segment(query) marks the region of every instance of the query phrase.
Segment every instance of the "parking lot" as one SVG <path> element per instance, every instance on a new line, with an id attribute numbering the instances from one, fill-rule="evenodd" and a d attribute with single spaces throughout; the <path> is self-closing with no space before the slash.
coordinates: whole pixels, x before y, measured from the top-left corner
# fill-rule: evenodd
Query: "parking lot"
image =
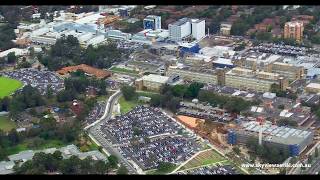
<path id="1" fill-rule="evenodd" d="M 178 164 L 182 163 L 191 157 L 195 153 L 201 149 L 192 138 L 176 137 L 165 137 L 163 138 L 159 138 L 151 139 L 150 142 L 142 142 L 136 145 L 130 145 L 121 146 L 119 150 L 125 157 L 133 160 L 144 170 L 157 168 L 160 162 L 169 162 L 174 164 Z"/>
<path id="2" fill-rule="evenodd" d="M 102 125 L 101 130 L 106 134 L 110 135 L 114 143 L 127 143 L 134 137 L 140 138 L 159 135 L 167 133 L 172 134 L 177 133 L 181 128 L 178 124 L 174 123 L 170 118 L 166 116 L 157 108 L 138 106 L 131 111 L 124 115 L 114 119 L 109 120 L 109 121 Z"/>
<path id="3" fill-rule="evenodd" d="M 132 160 L 136 163 L 144 170 L 154 169 L 157 168 L 160 162 L 168 162 L 178 164 L 185 161 L 201 149 L 201 145 L 197 143 L 195 138 L 189 134 L 179 135 L 179 130 L 181 133 L 184 129 L 169 117 L 164 114 L 157 108 L 138 106 L 133 110 L 122 116 L 103 122 L 97 130 L 102 133 L 102 139 L 112 143 L 117 149 L 123 157 L 129 160 Z"/>
<path id="4" fill-rule="evenodd" d="M 265 53 L 272 53 L 281 55 L 296 56 L 301 55 L 299 56 L 306 55 L 307 48 L 303 47 L 298 47 L 294 46 L 277 44 L 267 43 L 263 43 L 259 45 L 252 48 L 250 49 L 252 50 Z"/>
<path id="5" fill-rule="evenodd" d="M 103 116 L 105 107 L 106 107 L 105 103 L 101 102 L 100 102 L 96 104 L 93 109 L 89 114 L 87 118 L 85 120 L 86 125 L 87 125 L 91 124 L 99 119 Z"/>
<path id="6" fill-rule="evenodd" d="M 22 81 L 25 85 L 30 85 L 38 89 L 43 96 L 47 91 L 47 87 L 50 86 L 53 91 L 54 95 L 55 94 L 63 89 L 64 89 L 64 83 L 63 79 L 58 76 L 53 72 L 47 71 L 39 71 L 35 69 L 29 68 L 27 69 L 21 69 L 8 72 L 4 72 L 0 73 L 1 75 L 5 76 Z"/>

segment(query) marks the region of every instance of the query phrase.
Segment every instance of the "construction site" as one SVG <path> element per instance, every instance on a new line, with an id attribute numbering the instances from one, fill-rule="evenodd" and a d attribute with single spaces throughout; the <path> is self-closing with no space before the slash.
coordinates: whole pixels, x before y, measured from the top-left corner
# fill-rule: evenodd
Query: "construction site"
<path id="1" fill-rule="evenodd" d="M 217 122 L 213 122 L 213 121 L 196 118 L 182 115 L 178 115 L 177 118 L 178 121 L 183 124 L 194 132 L 210 142 L 212 144 L 221 149 L 226 149 L 230 147 L 227 143 L 227 136 L 228 130 L 229 128 L 233 128 L 236 126 L 232 124 L 225 124 Z"/>
<path id="2" fill-rule="evenodd" d="M 249 138 L 253 137 L 257 139 L 260 145 L 261 143 L 266 145 L 288 150 L 291 156 L 296 156 L 303 155 L 303 152 L 305 152 L 312 147 L 313 142 L 314 132 L 309 130 L 297 129 L 284 126 L 277 126 L 268 121 L 264 121 L 262 117 L 257 118 L 257 120 L 249 121 L 241 121 L 236 124 L 232 122 L 228 123 L 215 122 L 210 120 L 205 120 L 187 116 L 180 115 L 176 117 L 180 122 L 200 136 L 207 140 L 218 148 L 226 151 L 231 149 L 233 145 L 238 145 L 236 144 L 245 145 Z"/>

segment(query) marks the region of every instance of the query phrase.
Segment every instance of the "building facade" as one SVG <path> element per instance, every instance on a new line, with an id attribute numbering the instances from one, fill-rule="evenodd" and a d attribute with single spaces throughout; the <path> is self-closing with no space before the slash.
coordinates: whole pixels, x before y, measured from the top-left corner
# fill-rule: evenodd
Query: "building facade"
<path id="1" fill-rule="evenodd" d="M 282 89 L 286 89 L 288 85 L 287 80 L 279 75 L 280 74 L 266 72 L 262 71 L 257 72 L 249 69 L 245 69 L 237 67 L 229 71 L 225 74 L 225 86 L 229 86 L 234 88 L 243 89 L 245 90 L 248 89 L 254 90 L 260 92 L 266 92 L 270 91 L 271 85 L 274 84 L 278 84 L 283 87 L 282 88 Z"/>
<path id="2" fill-rule="evenodd" d="M 138 90 L 146 90 L 159 92 L 162 86 L 168 82 L 169 78 L 169 77 L 152 74 L 150 74 L 146 76 L 141 77 L 143 78 L 138 79 L 135 81 L 135 85 Z"/>
<path id="3" fill-rule="evenodd" d="M 150 29 L 154 30 L 161 29 L 161 16 L 149 15 L 145 18 L 144 17 L 143 23 L 144 29 Z"/>
<path id="4" fill-rule="evenodd" d="M 230 33 L 232 25 L 228 23 L 221 23 L 220 28 L 220 34 L 226 36 L 230 35 Z"/>
<path id="5" fill-rule="evenodd" d="M 191 20 L 192 28 L 192 37 L 196 39 L 197 40 L 199 40 L 203 38 L 204 36 L 205 38 L 205 20 L 193 19 Z"/>
<path id="6" fill-rule="evenodd" d="M 183 18 L 173 23 L 168 25 L 169 32 L 169 36 L 171 40 L 176 41 L 180 41 L 184 38 L 185 38 L 190 35 L 191 35 L 191 24 L 189 19 L 187 18 Z"/>
<path id="7" fill-rule="evenodd" d="M 288 151 L 290 156 L 297 156 L 307 148 L 307 146 L 311 144 L 313 140 L 314 132 L 306 130 L 295 129 L 283 126 L 279 126 L 273 125 L 269 122 L 266 122 L 262 128 L 262 144 L 271 147 L 269 146 L 275 147 L 281 150 Z M 253 137 L 258 141 L 260 126 L 258 122 L 254 121 L 250 121 L 248 122 L 244 122 L 236 129 L 229 131 L 228 136 L 228 144 L 247 144 L 248 140 Z"/>
<path id="8" fill-rule="evenodd" d="M 298 42 L 302 42 L 303 36 L 304 27 L 302 22 L 296 21 L 292 21 L 285 23 L 284 30 L 284 38 L 290 38 L 294 39 Z"/>
<path id="9" fill-rule="evenodd" d="M 176 41 L 181 41 L 186 38 L 189 37 L 196 38 L 194 39 L 199 40 L 205 37 L 205 20 L 194 19 L 186 18 L 182 18 L 175 22 L 168 25 L 169 32 L 169 36 L 171 40 Z"/>
<path id="10" fill-rule="evenodd" d="M 301 65 L 301 67 L 295 66 L 291 64 L 284 63 L 278 62 L 276 62 L 272 64 L 271 72 L 280 74 L 281 75 L 288 78 L 290 80 L 295 80 L 300 79 L 304 77 L 304 69 Z"/>
<path id="11" fill-rule="evenodd" d="M 216 72 L 203 71 L 203 72 L 191 70 L 187 68 L 179 68 L 175 66 L 169 66 L 167 70 L 167 71 L 166 75 L 169 76 L 175 75 L 179 75 L 179 77 L 187 81 L 192 81 L 207 84 L 218 84 L 218 78 Z"/>

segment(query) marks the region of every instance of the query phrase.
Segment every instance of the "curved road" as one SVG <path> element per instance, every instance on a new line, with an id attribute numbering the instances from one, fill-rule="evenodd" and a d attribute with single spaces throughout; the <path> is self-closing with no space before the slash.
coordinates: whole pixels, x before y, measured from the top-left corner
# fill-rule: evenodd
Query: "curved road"
<path id="1" fill-rule="evenodd" d="M 106 121 L 111 118 L 114 105 L 121 96 L 122 95 L 120 90 L 116 91 L 112 96 L 110 96 L 106 104 L 105 112 L 103 116 L 98 120 L 91 124 L 86 127 L 85 126 L 85 130 L 88 130 L 89 136 L 91 138 L 98 144 L 102 146 L 104 151 L 109 153 L 107 154 L 111 154 L 116 156 L 119 160 L 120 164 L 124 165 L 128 170 L 130 175 L 131 174 L 137 174 L 139 173 L 128 161 L 118 150 L 114 148 L 110 142 L 105 138 L 105 136 L 100 129 L 101 124 L 105 121 Z"/>

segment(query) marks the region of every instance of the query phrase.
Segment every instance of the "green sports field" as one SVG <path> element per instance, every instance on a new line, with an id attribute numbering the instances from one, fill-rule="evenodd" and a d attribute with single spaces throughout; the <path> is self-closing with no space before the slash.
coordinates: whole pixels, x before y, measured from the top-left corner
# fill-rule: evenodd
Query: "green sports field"
<path id="1" fill-rule="evenodd" d="M 23 86 L 23 83 L 17 80 L 5 77 L 0 77 L 0 99 L 6 96 L 8 96 L 12 93 L 18 89 Z"/>

